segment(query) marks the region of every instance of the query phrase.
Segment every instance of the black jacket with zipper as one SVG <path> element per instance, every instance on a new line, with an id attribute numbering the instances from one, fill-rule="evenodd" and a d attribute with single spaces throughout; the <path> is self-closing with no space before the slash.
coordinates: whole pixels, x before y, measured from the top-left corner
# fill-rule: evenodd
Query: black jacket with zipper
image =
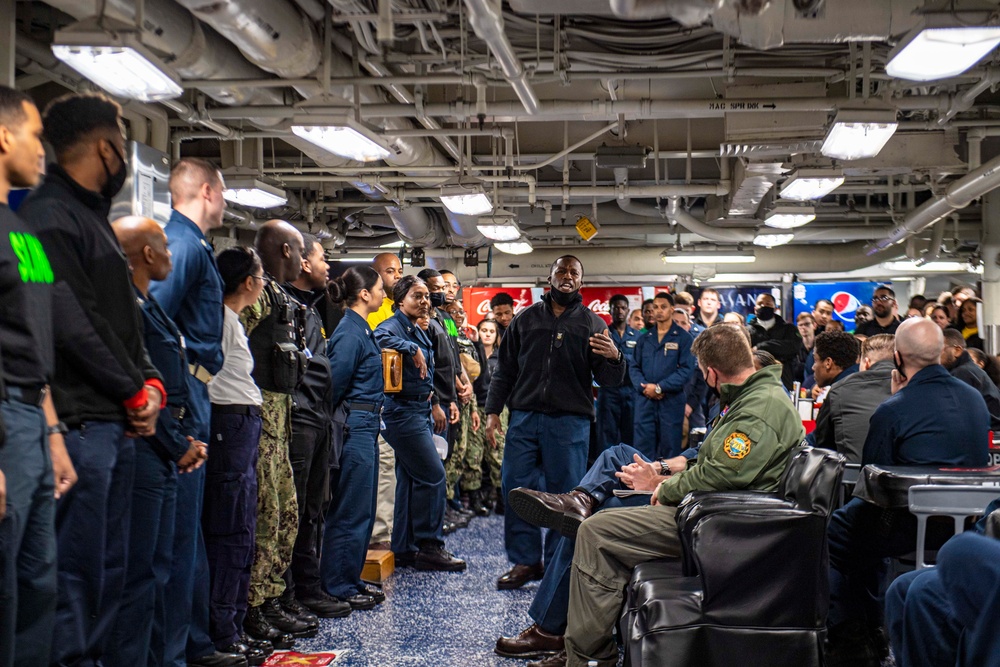
<path id="1" fill-rule="evenodd" d="M 538 412 L 580 414 L 594 419 L 593 380 L 605 387 L 616 387 L 621 385 L 627 374 L 627 363 L 622 356 L 612 361 L 593 352 L 589 343 L 590 336 L 607 331 L 607 324 L 580 302 L 571 305 L 559 317 L 555 316 L 550 305 L 551 298 L 547 293 L 541 302 L 530 306 L 513 319 L 502 339 L 496 370 L 491 379 L 486 406 L 486 414 L 499 414 L 506 404 L 512 409 Z"/>
<path id="2" fill-rule="evenodd" d="M 326 295 L 321 291 L 308 291 L 302 290 L 287 282 L 283 287 L 290 296 L 306 308 L 303 335 L 305 344 L 311 354 L 301 381 L 293 394 L 292 422 L 293 426 L 298 425 L 316 428 L 326 428 L 332 415 L 330 375 L 330 363 L 326 353 L 326 339 L 323 320 L 315 305 Z"/>

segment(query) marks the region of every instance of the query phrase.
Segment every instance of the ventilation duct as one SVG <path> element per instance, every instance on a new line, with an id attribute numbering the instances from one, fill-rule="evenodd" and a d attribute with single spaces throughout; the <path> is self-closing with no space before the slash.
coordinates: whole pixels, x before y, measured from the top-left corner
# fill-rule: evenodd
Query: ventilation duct
<path id="1" fill-rule="evenodd" d="M 500 65 L 505 78 L 512 88 L 529 114 L 537 114 L 539 107 L 539 100 L 527 78 L 527 74 L 521 61 L 514 51 L 513 47 L 505 34 L 500 3 L 496 3 L 491 0 L 464 0 L 469 12 L 469 21 L 477 36 L 485 42 Z"/>

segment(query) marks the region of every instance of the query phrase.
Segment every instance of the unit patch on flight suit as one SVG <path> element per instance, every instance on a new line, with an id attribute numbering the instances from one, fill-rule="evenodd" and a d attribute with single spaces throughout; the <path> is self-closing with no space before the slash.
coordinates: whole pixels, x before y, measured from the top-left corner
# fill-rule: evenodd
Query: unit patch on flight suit
<path id="1" fill-rule="evenodd" d="M 751 440 L 746 434 L 739 432 L 734 432 L 725 439 L 723 449 L 728 457 L 734 459 L 743 459 L 749 454 L 752 444 Z"/>

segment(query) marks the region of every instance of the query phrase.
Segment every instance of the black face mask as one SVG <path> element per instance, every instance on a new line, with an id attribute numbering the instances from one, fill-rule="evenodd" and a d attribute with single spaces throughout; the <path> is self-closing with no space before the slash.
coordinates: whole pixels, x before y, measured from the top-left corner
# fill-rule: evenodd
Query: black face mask
<path id="1" fill-rule="evenodd" d="M 112 149 L 120 161 L 120 169 L 112 175 L 107 165 L 102 159 L 102 163 L 107 177 L 106 182 L 102 188 L 100 194 L 107 199 L 112 199 L 122 190 L 128 174 L 127 165 L 124 156 L 119 153 L 117 149 L 112 144 Z"/>
<path id="2" fill-rule="evenodd" d="M 762 321 L 769 321 L 773 319 L 775 315 L 775 309 L 771 307 L 759 307 L 756 312 L 757 318 Z"/>
<path id="3" fill-rule="evenodd" d="M 430 300 L 431 305 L 436 308 L 442 307 L 445 303 L 446 294 L 443 292 L 438 292 L 429 294 Z"/>
<path id="4" fill-rule="evenodd" d="M 582 296 L 578 290 L 570 293 L 566 293 L 554 288 L 549 291 L 550 297 L 554 303 L 564 308 L 582 302 Z"/>

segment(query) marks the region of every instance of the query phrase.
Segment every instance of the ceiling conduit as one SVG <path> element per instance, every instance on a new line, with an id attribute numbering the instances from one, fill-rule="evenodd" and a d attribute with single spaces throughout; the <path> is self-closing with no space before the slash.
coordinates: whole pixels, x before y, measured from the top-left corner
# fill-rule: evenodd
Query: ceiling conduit
<path id="1" fill-rule="evenodd" d="M 505 78 L 511 86 L 527 113 L 532 115 L 539 112 L 539 100 L 527 78 L 527 74 L 505 33 L 501 11 L 501 3 L 490 0 L 464 0 L 469 12 L 469 21 L 476 35 L 486 43 L 490 51 L 499 63 Z"/>
<path id="2" fill-rule="evenodd" d="M 1000 186 L 1000 157 L 996 157 L 960 179 L 949 184 L 943 194 L 928 201 L 909 213 L 899 225 L 893 228 L 886 237 L 875 242 L 866 252 L 870 255 L 908 238 L 921 231 L 930 225 L 953 212 L 967 206 L 973 201 Z"/>

